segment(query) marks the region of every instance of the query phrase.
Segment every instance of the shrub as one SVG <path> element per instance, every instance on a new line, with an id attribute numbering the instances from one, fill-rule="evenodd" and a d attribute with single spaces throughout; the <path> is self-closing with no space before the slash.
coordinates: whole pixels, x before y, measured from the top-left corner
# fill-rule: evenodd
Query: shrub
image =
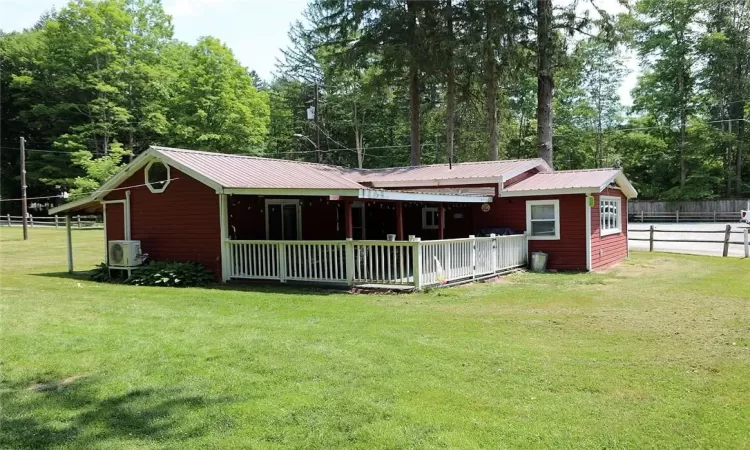
<path id="1" fill-rule="evenodd" d="M 134 270 L 131 276 L 127 281 L 128 284 L 143 286 L 166 286 L 177 287 L 200 286 L 206 285 L 214 282 L 214 275 L 199 263 L 193 262 L 175 262 L 153 261 L 147 265 L 138 268 Z"/>
<path id="2" fill-rule="evenodd" d="M 100 282 L 109 282 L 113 281 L 110 272 L 106 263 L 102 262 L 89 272 L 88 276 L 91 281 Z"/>

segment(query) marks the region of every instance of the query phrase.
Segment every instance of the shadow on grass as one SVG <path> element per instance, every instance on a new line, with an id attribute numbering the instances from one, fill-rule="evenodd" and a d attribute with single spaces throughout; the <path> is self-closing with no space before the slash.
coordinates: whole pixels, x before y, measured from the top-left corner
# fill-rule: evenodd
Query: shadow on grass
<path id="1" fill-rule="evenodd" d="M 117 441 L 122 445 L 123 441 L 134 440 L 157 442 L 191 439 L 205 434 L 210 431 L 210 426 L 205 420 L 196 424 L 185 417 L 192 411 L 203 410 L 210 404 L 231 401 L 227 399 L 208 399 L 202 396 L 190 396 L 182 394 L 179 389 L 135 389 L 123 394 L 101 398 L 94 382 L 84 380 L 68 386 L 56 385 L 54 389 L 38 391 L 24 386 L 3 390 L 2 431 L 0 435 L 0 448 L 29 449 L 48 448 L 68 444 L 78 448 L 99 448 L 107 441 Z"/>
<path id="2" fill-rule="evenodd" d="M 350 289 L 345 285 L 337 286 L 333 286 L 325 284 L 314 285 L 291 282 L 282 284 L 278 282 L 258 280 L 251 281 L 234 281 L 224 284 L 217 283 L 199 287 L 178 288 L 176 287 L 161 287 L 161 289 L 203 289 L 223 291 L 234 291 L 254 293 L 270 293 L 282 295 L 291 295 L 295 296 L 306 295 L 314 295 L 318 296 L 345 293 Z M 29 275 L 36 276 L 92 282 L 112 285 L 117 284 L 127 288 L 132 286 L 122 283 L 108 283 L 91 281 L 88 276 L 89 271 L 78 271 L 73 273 L 63 272 L 36 273 Z"/>

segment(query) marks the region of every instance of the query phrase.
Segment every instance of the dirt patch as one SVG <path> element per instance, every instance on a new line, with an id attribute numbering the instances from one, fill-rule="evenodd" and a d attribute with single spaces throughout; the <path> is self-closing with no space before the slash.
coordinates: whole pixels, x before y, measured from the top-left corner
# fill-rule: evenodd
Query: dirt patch
<path id="1" fill-rule="evenodd" d="M 37 392 L 46 392 L 50 391 L 61 390 L 68 386 L 73 384 L 77 381 L 86 377 L 86 375 L 77 375 L 68 377 L 61 380 L 45 383 L 35 383 L 26 389 Z"/>

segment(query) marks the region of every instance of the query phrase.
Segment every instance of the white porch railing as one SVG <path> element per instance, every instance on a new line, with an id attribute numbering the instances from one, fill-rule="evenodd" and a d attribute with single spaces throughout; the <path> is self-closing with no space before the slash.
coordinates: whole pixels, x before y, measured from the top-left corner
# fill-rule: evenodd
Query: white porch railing
<path id="1" fill-rule="evenodd" d="M 258 279 L 267 280 L 320 282 L 355 285 L 374 284 L 413 286 L 418 289 L 428 286 L 478 278 L 525 266 L 528 259 L 528 241 L 525 235 L 500 236 L 430 241 L 288 241 L 244 240 L 225 240 L 227 276 L 231 279 Z"/>

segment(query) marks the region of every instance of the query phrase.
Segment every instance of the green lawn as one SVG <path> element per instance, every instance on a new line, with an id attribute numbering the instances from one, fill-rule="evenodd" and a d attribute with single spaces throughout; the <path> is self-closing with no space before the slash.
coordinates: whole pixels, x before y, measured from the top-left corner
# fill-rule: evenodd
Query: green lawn
<path id="1" fill-rule="evenodd" d="M 341 448 L 509 448 L 530 447 L 623 448 L 750 447 L 750 260 L 635 252 L 631 260 L 607 274 L 517 274 L 497 282 L 404 295 L 356 295 L 268 287 L 191 289 L 149 288 L 94 283 L 66 276 L 64 231 L 32 229 L 30 242 L 19 241 L 20 228 L 1 228 L 2 400 L 0 448 Z M 100 231 L 74 231 L 76 268 L 88 268 L 101 260 L 103 245 Z"/>

